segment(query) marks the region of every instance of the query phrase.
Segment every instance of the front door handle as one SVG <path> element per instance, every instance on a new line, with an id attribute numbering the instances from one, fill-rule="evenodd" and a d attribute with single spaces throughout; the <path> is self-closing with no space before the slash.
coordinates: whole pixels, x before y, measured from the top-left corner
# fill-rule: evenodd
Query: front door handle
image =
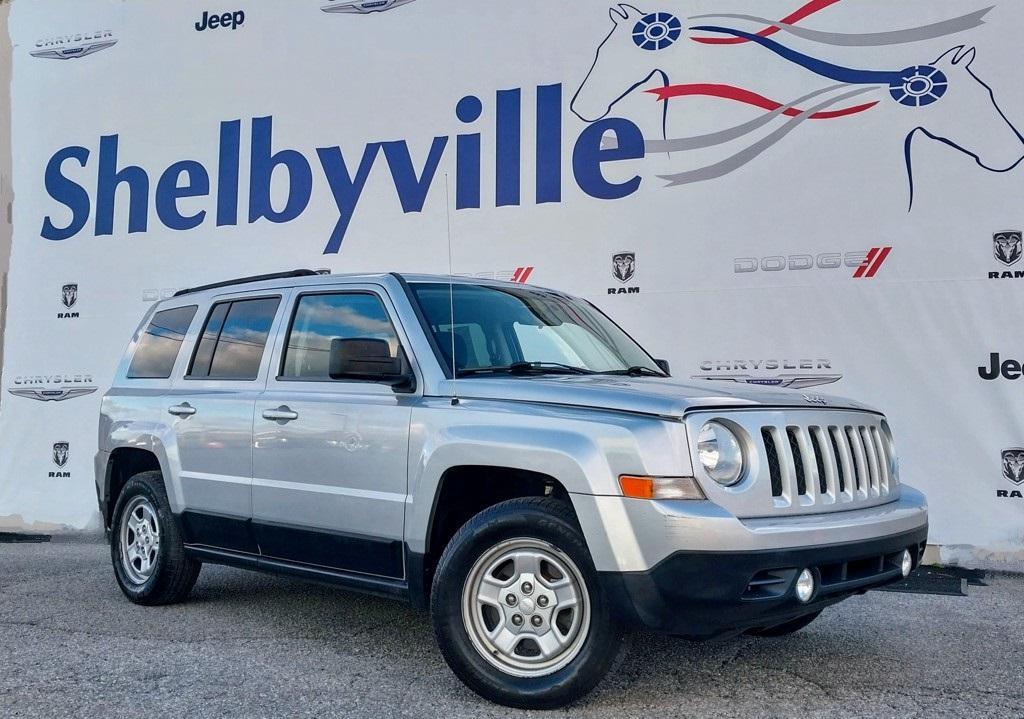
<path id="1" fill-rule="evenodd" d="M 275 409 L 267 409 L 262 412 L 262 417 L 269 420 L 280 421 L 284 422 L 294 420 L 298 418 L 298 413 L 292 410 L 285 405 L 283 405 Z"/>
<path id="2" fill-rule="evenodd" d="M 168 408 L 168 412 L 173 415 L 183 417 L 194 415 L 197 410 L 186 402 L 179 405 L 175 405 Z"/>

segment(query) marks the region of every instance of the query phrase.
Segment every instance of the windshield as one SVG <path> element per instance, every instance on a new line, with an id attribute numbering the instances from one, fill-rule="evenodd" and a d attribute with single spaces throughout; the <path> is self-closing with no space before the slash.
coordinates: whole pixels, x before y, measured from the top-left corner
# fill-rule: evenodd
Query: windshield
<path id="1" fill-rule="evenodd" d="M 664 375 L 652 358 L 620 328 L 589 303 L 550 291 L 528 288 L 454 284 L 451 298 L 448 283 L 412 283 L 411 287 L 450 372 L 454 350 L 457 377 L 493 373 L 558 373 L 589 374 L 596 373 Z"/>

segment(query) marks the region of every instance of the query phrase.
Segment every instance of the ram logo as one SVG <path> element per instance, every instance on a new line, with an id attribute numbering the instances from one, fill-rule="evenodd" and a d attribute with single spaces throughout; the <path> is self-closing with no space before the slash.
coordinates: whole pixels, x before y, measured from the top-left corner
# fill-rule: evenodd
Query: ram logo
<path id="1" fill-rule="evenodd" d="M 1022 253 L 1022 231 L 1004 231 L 993 234 L 994 252 L 994 257 L 1000 262 L 1007 266 L 1011 266 L 1017 263 L 1021 259 Z"/>
<path id="2" fill-rule="evenodd" d="M 1002 464 L 1003 476 L 1012 483 L 1020 485 L 1024 482 L 1024 448 L 1018 448 L 1003 449 L 1001 456 L 1002 456 Z"/>
<path id="3" fill-rule="evenodd" d="M 70 309 L 76 304 L 78 292 L 78 284 L 65 284 L 62 288 L 62 302 L 65 307 Z"/>
<path id="4" fill-rule="evenodd" d="M 53 444 L 53 451 L 52 455 L 54 464 L 58 467 L 63 467 L 66 465 L 69 458 L 69 442 L 57 442 Z"/>

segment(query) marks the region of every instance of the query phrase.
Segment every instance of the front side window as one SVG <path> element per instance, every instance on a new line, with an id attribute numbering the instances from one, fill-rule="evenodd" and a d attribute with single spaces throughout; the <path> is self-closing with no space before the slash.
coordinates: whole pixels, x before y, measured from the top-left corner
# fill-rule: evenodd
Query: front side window
<path id="1" fill-rule="evenodd" d="M 450 370 L 454 367 L 456 376 L 481 375 L 492 373 L 645 374 L 664 376 L 663 372 L 646 352 L 619 327 L 589 303 L 579 299 L 537 288 L 435 283 L 423 282 L 410 285 L 443 358 Z"/>
<path id="2" fill-rule="evenodd" d="M 339 339 L 378 339 L 387 341 L 392 358 L 398 354 L 399 341 L 386 309 L 379 298 L 373 293 L 348 293 L 304 295 L 299 299 L 285 349 L 281 378 L 330 381 L 330 354 L 333 341 Z"/>
<path id="3" fill-rule="evenodd" d="M 126 376 L 131 379 L 162 379 L 169 378 L 182 343 L 197 309 L 195 305 L 163 310 L 156 313 L 139 340 Z"/>
<path id="4" fill-rule="evenodd" d="M 259 298 L 218 303 L 212 308 L 197 346 L 188 375 L 193 378 L 252 380 L 257 378 L 267 340 L 280 300 L 276 298 Z"/>

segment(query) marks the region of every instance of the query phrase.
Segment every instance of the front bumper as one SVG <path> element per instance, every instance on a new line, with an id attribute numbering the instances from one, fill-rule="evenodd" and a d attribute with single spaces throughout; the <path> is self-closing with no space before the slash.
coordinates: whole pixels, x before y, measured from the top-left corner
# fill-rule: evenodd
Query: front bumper
<path id="1" fill-rule="evenodd" d="M 927 537 L 927 524 L 913 530 L 868 540 L 799 548 L 732 552 L 706 551 L 677 551 L 646 572 L 599 572 L 599 577 L 614 616 L 623 623 L 641 626 L 655 631 L 696 638 L 708 638 L 738 633 L 748 629 L 774 626 L 822 609 L 852 595 L 902 579 L 898 556 L 909 549 L 916 569 L 923 553 Z M 799 571 L 808 567 L 816 577 L 817 590 L 808 603 L 802 603 L 795 598 L 793 586 Z"/>

